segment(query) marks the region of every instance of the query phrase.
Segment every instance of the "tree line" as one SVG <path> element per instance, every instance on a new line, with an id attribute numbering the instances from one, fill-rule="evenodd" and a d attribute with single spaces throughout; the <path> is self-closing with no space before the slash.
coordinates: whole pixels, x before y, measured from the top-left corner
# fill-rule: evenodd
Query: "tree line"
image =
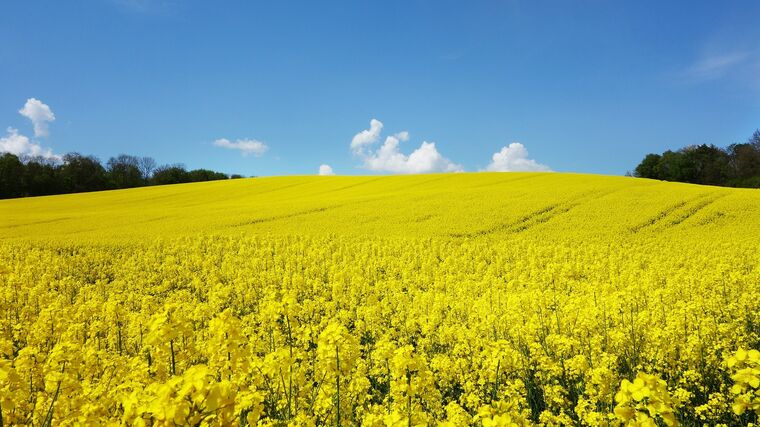
<path id="1" fill-rule="evenodd" d="M 97 157 L 71 153 L 63 156 L 62 161 L 53 160 L 39 157 L 20 157 L 10 153 L 5 153 L 0 156 L 0 199 L 33 196 L 37 196 L 130 188 L 146 186 L 242 178 L 240 175 L 230 175 L 205 169 L 186 170 L 184 166 L 177 164 L 158 166 L 155 160 L 149 157 L 140 157 L 124 154 L 110 158 L 104 166 Z"/>
<path id="2" fill-rule="evenodd" d="M 760 130 L 758 130 L 744 143 L 732 144 L 725 148 L 718 147 L 711 144 L 694 145 L 682 148 L 676 151 L 668 150 L 661 154 L 648 153 L 634 171 L 634 176 L 654 179 L 710 185 L 752 188 L 760 188 Z"/>

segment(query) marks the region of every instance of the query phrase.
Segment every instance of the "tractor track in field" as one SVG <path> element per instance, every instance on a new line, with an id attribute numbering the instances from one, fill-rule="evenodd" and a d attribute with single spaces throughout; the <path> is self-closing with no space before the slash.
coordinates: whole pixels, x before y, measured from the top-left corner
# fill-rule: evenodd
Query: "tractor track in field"
<path id="1" fill-rule="evenodd" d="M 684 200 L 669 206 L 644 222 L 638 224 L 630 228 L 631 233 L 636 233 L 662 225 L 669 227 L 675 226 L 680 224 L 698 212 L 712 204 L 722 196 L 710 197 L 713 193 L 705 193 L 689 199 Z"/>
<path id="2" fill-rule="evenodd" d="M 578 206 L 589 201 L 601 198 L 613 193 L 618 190 L 607 190 L 598 192 L 590 191 L 578 195 L 578 196 L 563 203 L 555 205 L 554 208 L 549 210 L 542 215 L 534 217 L 534 220 L 514 228 L 510 231 L 515 233 L 522 232 L 537 225 L 545 223 L 566 213 Z"/>
<path id="3" fill-rule="evenodd" d="M 0 229 L 9 229 L 27 226 L 32 226 L 37 225 L 48 224 L 67 220 L 72 218 L 70 217 L 63 217 L 49 220 L 37 221 L 25 223 L 15 224 L 6 225 L 0 226 Z"/>
<path id="4" fill-rule="evenodd" d="M 727 215 L 725 212 L 721 211 L 716 211 L 716 212 L 709 214 L 706 216 L 700 221 L 698 223 L 699 226 L 705 226 L 713 223 L 722 218 L 726 217 Z"/>
<path id="5" fill-rule="evenodd" d="M 533 211 L 513 221 L 496 225 L 488 228 L 469 233 L 457 233 L 451 234 L 451 237 L 475 237 L 487 235 L 505 231 L 511 233 L 520 233 L 540 224 L 545 223 L 570 211 L 585 202 L 603 197 L 618 190 L 608 190 L 599 192 L 590 191 L 582 193 L 575 197 L 564 201 L 548 205 Z"/>
<path id="6" fill-rule="evenodd" d="M 719 195 L 719 196 L 711 198 L 697 202 L 694 206 L 690 207 L 686 212 L 668 223 L 668 226 L 675 226 L 680 224 L 688 219 L 692 217 L 700 211 L 708 207 L 721 198 L 726 196 L 724 195 Z"/>
<path id="7" fill-rule="evenodd" d="M 226 226 L 229 228 L 233 228 L 272 222 L 280 220 L 320 213 L 337 209 L 346 206 L 355 206 L 380 201 L 389 198 L 389 196 L 381 196 L 346 203 L 337 204 L 315 208 L 302 210 L 280 215 L 273 215 L 259 218 L 255 218 L 245 221 Z"/>
<path id="8" fill-rule="evenodd" d="M 356 187 L 363 186 L 382 179 L 382 178 L 377 178 L 371 179 L 361 182 L 336 188 L 313 193 L 310 193 L 309 196 L 312 196 L 322 194 L 328 194 L 338 192 Z"/>
<path id="9" fill-rule="evenodd" d="M 254 219 L 243 222 L 230 225 L 229 227 L 240 227 L 270 222 L 302 216 L 323 212 L 341 207 L 342 205 L 334 205 L 332 206 L 328 206 L 304 210 L 281 215 L 276 215 Z"/>

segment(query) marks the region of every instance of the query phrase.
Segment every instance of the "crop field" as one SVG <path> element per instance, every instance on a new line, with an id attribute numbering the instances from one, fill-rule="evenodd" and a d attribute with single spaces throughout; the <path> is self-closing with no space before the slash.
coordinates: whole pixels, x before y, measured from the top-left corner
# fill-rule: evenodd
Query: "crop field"
<path id="1" fill-rule="evenodd" d="M 760 395 L 760 191 L 701 186 L 622 177 L 549 173 L 467 173 L 400 176 L 258 178 L 0 201 L 0 425 L 37 425 L 475 426 L 746 425 L 759 422 Z"/>

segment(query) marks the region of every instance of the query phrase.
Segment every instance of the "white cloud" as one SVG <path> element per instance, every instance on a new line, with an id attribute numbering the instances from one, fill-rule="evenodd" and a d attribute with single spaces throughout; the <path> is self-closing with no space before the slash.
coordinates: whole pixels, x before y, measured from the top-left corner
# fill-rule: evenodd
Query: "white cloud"
<path id="1" fill-rule="evenodd" d="M 34 98 L 29 98 L 26 102 L 23 108 L 18 111 L 21 115 L 30 119 L 33 124 L 34 130 L 35 137 L 45 137 L 49 135 L 48 123 L 55 120 L 55 116 L 49 106 Z"/>
<path id="2" fill-rule="evenodd" d="M 364 148 L 375 143 L 379 140 L 383 126 L 382 122 L 373 118 L 370 122 L 370 129 L 364 130 L 356 134 L 353 138 L 351 144 L 351 149 L 356 152 L 362 152 Z"/>
<path id="3" fill-rule="evenodd" d="M 239 139 L 234 142 L 224 138 L 214 140 L 214 145 L 220 147 L 240 151 L 243 156 L 253 155 L 257 157 L 263 155 L 269 148 L 265 143 L 252 139 Z"/>
<path id="4" fill-rule="evenodd" d="M 409 135 L 408 131 L 403 131 L 401 132 L 397 133 L 393 136 L 402 142 L 410 140 L 409 139 Z"/>
<path id="5" fill-rule="evenodd" d="M 700 81 L 717 79 L 722 77 L 733 70 L 746 64 L 750 61 L 752 56 L 750 51 L 732 51 L 728 52 L 714 52 L 704 55 L 687 69 L 687 76 L 694 80 Z"/>
<path id="6" fill-rule="evenodd" d="M 362 131 L 355 135 L 351 143 L 351 147 L 354 153 L 362 159 L 364 168 L 374 171 L 408 174 L 419 173 L 446 172 L 463 172 L 462 166 L 454 163 L 444 157 L 437 151 L 435 143 L 423 141 L 421 146 L 408 155 L 402 153 L 399 148 L 400 142 L 409 140 L 409 134 L 406 130 L 387 137 L 382 146 L 375 150 L 371 150 L 371 145 L 379 140 L 383 125 L 379 120 L 373 119 L 370 123 L 370 129 Z"/>
<path id="7" fill-rule="evenodd" d="M 528 152 L 524 145 L 518 142 L 515 142 L 503 147 L 500 151 L 493 154 L 491 163 L 486 167 L 485 171 L 500 172 L 548 172 L 552 170 L 547 166 L 539 163 L 532 159 L 528 158 Z"/>
<path id="8" fill-rule="evenodd" d="M 334 171 L 333 171 L 332 167 L 326 164 L 323 164 L 319 166 L 319 175 L 324 176 L 328 176 L 335 175 Z"/>
<path id="9" fill-rule="evenodd" d="M 381 147 L 376 151 L 367 155 L 363 159 L 364 163 L 364 167 L 370 170 L 406 174 L 440 172 L 462 172 L 463 168 L 444 157 L 438 152 L 434 143 L 425 141 L 415 150 L 408 156 L 399 151 L 399 139 L 394 136 L 388 136 Z"/>
<path id="10" fill-rule="evenodd" d="M 54 154 L 51 149 L 42 147 L 38 144 L 32 141 L 27 137 L 18 133 L 18 130 L 10 127 L 6 129 L 8 134 L 4 137 L 0 137 L 0 152 L 7 152 L 18 156 L 39 157 L 55 161 L 61 161 L 61 156 Z"/>

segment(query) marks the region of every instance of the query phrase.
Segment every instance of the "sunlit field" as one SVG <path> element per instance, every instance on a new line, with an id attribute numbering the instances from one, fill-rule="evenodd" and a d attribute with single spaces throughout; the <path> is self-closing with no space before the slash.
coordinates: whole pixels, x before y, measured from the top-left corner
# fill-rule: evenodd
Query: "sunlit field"
<path id="1" fill-rule="evenodd" d="M 79 425 L 446 426 L 577 425 L 745 425 L 757 421 L 760 410 L 760 352 L 760 317 L 760 191 L 701 186 L 622 177 L 549 173 L 467 173 L 400 176 L 258 178 L 0 201 L 0 425 Z"/>

